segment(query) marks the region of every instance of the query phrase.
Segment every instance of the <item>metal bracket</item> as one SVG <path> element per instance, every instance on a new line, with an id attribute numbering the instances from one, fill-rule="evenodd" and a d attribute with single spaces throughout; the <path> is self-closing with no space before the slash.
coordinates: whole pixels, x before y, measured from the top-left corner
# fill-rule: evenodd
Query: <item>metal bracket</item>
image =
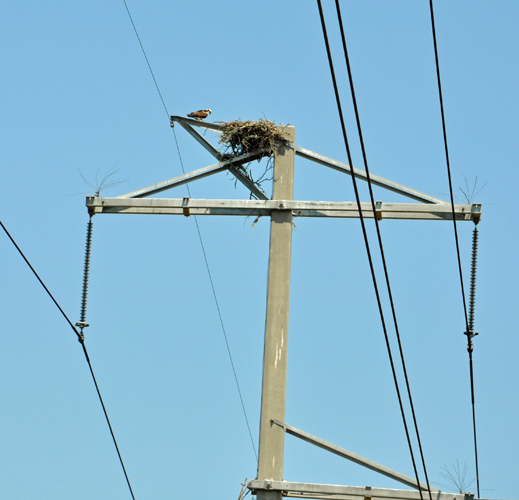
<path id="1" fill-rule="evenodd" d="M 378 221 L 382 220 L 382 203 L 381 201 L 377 201 L 375 204 L 375 216 Z"/>
<path id="2" fill-rule="evenodd" d="M 481 218 L 482 205 L 480 204 L 472 204 L 471 208 L 472 220 L 473 220 L 476 225 L 480 222 Z"/>
<path id="3" fill-rule="evenodd" d="M 189 197 L 184 197 L 182 203 L 183 215 L 187 217 L 188 217 L 192 214 L 190 214 L 190 210 L 188 206 L 189 201 Z"/>

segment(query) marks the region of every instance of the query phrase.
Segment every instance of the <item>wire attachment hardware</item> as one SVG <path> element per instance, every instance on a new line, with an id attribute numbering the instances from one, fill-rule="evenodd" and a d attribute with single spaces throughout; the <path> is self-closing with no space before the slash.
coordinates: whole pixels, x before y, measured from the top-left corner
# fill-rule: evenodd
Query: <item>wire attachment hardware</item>
<path id="1" fill-rule="evenodd" d="M 184 197 L 182 203 L 183 216 L 188 217 L 192 214 L 190 214 L 190 210 L 188 206 L 189 202 L 189 197 Z"/>
<path id="2" fill-rule="evenodd" d="M 464 332 L 464 335 L 467 335 L 468 340 L 467 351 L 470 353 L 474 352 L 473 351 L 473 347 L 472 338 L 478 335 L 479 334 L 478 332 L 474 332 L 471 330 L 467 331 Z"/>

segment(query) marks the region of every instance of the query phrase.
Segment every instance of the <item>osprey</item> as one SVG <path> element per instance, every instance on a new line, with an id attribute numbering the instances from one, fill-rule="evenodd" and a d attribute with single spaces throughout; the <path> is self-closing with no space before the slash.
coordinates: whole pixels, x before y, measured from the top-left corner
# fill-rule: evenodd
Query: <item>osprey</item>
<path id="1" fill-rule="evenodd" d="M 197 120 L 203 120 L 208 117 L 209 114 L 211 114 L 211 110 L 209 109 L 204 109 L 206 110 L 201 110 L 194 112 L 191 113 L 187 115 L 188 117 L 193 118 Z"/>

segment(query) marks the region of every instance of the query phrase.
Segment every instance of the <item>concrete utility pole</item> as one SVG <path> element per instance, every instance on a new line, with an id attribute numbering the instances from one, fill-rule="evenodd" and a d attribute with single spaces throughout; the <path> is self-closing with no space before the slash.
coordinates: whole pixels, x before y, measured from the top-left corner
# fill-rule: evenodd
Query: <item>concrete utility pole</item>
<path id="1" fill-rule="evenodd" d="M 296 155 L 361 180 L 367 181 L 367 173 L 295 145 L 295 127 L 277 127 L 287 140 L 280 145 L 274 156 L 273 194 L 272 199 L 238 167 L 244 164 L 263 157 L 266 150 L 256 150 L 231 158 L 225 157 L 192 127 L 200 127 L 221 133 L 222 126 L 173 116 L 171 124 L 179 123 L 209 152 L 217 159 L 218 163 L 200 169 L 115 198 L 87 197 L 88 213 L 136 214 L 271 216 L 271 226 L 261 409 L 259 453 L 257 478 L 249 482 L 247 486 L 261 500 L 281 500 L 282 496 L 319 499 L 332 497 L 336 500 L 362 500 L 376 498 L 391 500 L 422 500 L 425 496 L 420 490 L 426 490 L 427 486 L 407 476 L 289 425 L 285 421 L 289 310 L 292 225 L 292 217 L 358 218 L 359 212 L 357 204 L 352 202 L 293 201 L 294 177 L 294 159 Z M 407 490 L 288 482 L 283 479 L 284 445 L 284 433 L 289 434 L 415 489 Z M 452 205 L 442 200 L 375 175 L 369 175 L 373 184 L 412 199 L 415 203 L 396 203 L 376 202 L 374 210 L 371 203 L 361 203 L 363 217 L 379 219 L 453 220 L 478 222 L 481 216 L 481 204 Z M 227 170 L 255 196 L 254 200 L 222 200 L 147 198 L 148 196 Z M 435 500 L 473 500 L 473 495 L 444 493 L 432 488 Z"/>
<path id="2" fill-rule="evenodd" d="M 280 210 L 273 210 L 271 214 L 271 226 L 267 302 L 261 411 L 258 474 L 258 479 L 269 479 L 281 481 L 283 477 L 284 439 L 284 432 L 282 428 L 272 423 L 272 419 L 285 420 L 289 309 L 292 232 L 292 210 L 284 209 L 286 200 L 293 200 L 294 170 L 295 153 L 291 147 L 281 146 L 275 154 L 274 161 L 273 191 L 272 200 L 279 201 Z M 261 491 L 258 495 L 258 500 L 281 500 L 281 492 Z M 279 129 L 291 144 L 295 142 L 295 127 L 285 127 Z"/>

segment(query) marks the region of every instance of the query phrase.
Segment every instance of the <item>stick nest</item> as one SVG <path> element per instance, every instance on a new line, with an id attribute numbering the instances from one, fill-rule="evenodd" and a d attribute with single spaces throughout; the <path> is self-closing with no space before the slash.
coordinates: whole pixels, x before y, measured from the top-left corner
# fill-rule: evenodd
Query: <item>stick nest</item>
<path id="1" fill-rule="evenodd" d="M 225 156 L 229 157 L 242 155 L 248 153 L 261 149 L 266 149 L 258 159 L 267 156 L 271 157 L 276 151 L 280 144 L 286 142 L 286 138 L 283 135 L 276 127 L 274 122 L 264 119 L 260 119 L 257 121 L 248 121 L 236 120 L 228 122 L 219 122 L 223 127 L 219 143 L 224 145 Z"/>

